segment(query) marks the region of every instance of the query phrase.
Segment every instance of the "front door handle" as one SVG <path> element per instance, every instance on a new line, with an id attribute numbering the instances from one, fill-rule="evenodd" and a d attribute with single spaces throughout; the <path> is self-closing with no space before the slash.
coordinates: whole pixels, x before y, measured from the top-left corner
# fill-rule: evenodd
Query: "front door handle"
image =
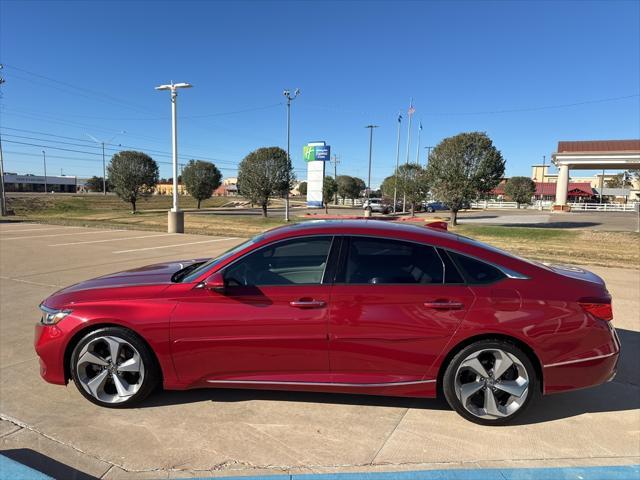
<path id="1" fill-rule="evenodd" d="M 290 301 L 289 304 L 290 306 L 298 308 L 320 308 L 325 306 L 325 302 L 320 300 L 313 300 L 299 299 L 301 300 Z"/>
<path id="2" fill-rule="evenodd" d="M 439 300 L 437 301 L 429 302 L 425 302 L 424 305 L 425 307 L 438 310 L 458 310 L 464 308 L 464 304 L 460 302 Z"/>

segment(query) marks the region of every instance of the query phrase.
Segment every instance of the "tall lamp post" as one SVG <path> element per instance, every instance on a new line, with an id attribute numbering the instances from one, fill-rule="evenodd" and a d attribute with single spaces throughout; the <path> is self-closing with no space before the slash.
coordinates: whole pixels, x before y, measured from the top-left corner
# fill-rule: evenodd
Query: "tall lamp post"
<path id="1" fill-rule="evenodd" d="M 370 198 L 371 188 L 371 177 L 372 155 L 372 145 L 373 133 L 373 129 L 379 127 L 376 125 L 369 125 L 364 128 L 368 128 L 370 130 L 369 147 L 369 152 L 368 171 L 367 194 L 367 202 Z"/>
<path id="2" fill-rule="evenodd" d="M 42 150 L 43 157 L 44 175 L 44 193 L 46 194 L 48 190 L 47 179 L 46 160 L 46 154 L 45 150 Z"/>
<path id="3" fill-rule="evenodd" d="M 180 83 L 174 84 L 172 81 L 171 84 L 166 84 L 154 88 L 157 90 L 170 90 L 171 94 L 172 114 L 172 161 L 173 183 L 173 207 L 168 213 L 168 233 L 184 233 L 184 212 L 179 209 L 178 198 L 178 181 L 177 126 L 177 90 L 180 88 L 190 88 L 193 86 L 188 83 Z"/>
<path id="4" fill-rule="evenodd" d="M 415 112 L 415 108 L 413 106 L 413 102 L 411 97 L 410 101 L 410 105 L 408 111 L 408 115 L 409 119 L 408 124 L 407 145 L 406 154 L 406 164 L 409 164 L 410 153 L 411 133 L 411 129 L 412 117 Z M 403 207 L 402 212 L 405 213 L 406 211 L 406 192 L 404 192 L 403 197 Z"/>
<path id="5" fill-rule="evenodd" d="M 287 98 L 287 158 L 289 162 L 291 162 L 290 151 L 290 139 L 291 101 L 298 97 L 301 93 L 300 89 L 296 88 L 293 94 L 287 89 L 283 91 L 283 95 Z M 289 222 L 290 218 L 289 211 L 289 193 L 290 185 L 287 185 L 287 188 L 285 196 L 285 222 Z M 289 169 L 287 172 L 287 183 L 290 184 Z"/>
<path id="6" fill-rule="evenodd" d="M 112 136 L 109 140 L 99 140 L 93 136 L 89 134 L 84 134 L 93 140 L 96 143 L 102 147 L 102 152 L 103 174 L 103 194 L 105 195 L 107 194 L 106 183 L 106 173 L 105 150 L 105 144 L 108 144 L 115 139 L 118 135 L 127 133 L 124 130 Z"/>

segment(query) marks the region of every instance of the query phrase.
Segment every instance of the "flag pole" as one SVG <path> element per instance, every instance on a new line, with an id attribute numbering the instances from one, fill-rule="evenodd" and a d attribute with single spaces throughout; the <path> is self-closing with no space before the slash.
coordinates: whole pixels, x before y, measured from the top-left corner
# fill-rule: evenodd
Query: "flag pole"
<path id="1" fill-rule="evenodd" d="M 420 164 L 419 160 L 420 144 L 421 134 L 422 128 L 422 124 L 420 120 L 419 125 L 417 142 L 416 159 L 416 164 Z"/>
<path id="2" fill-rule="evenodd" d="M 408 124 L 407 144 L 406 155 L 406 164 L 409 165 L 410 152 L 411 132 L 412 116 L 415 111 L 414 107 L 413 109 L 412 96 L 410 99 L 410 106 L 408 112 L 409 119 Z M 405 187 L 403 184 L 403 213 L 407 212 L 406 211 L 406 194 Z"/>

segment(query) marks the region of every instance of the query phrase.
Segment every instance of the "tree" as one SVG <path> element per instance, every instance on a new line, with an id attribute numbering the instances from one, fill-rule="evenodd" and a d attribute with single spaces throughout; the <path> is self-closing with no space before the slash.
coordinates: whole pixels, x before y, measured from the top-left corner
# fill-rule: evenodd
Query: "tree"
<path id="1" fill-rule="evenodd" d="M 406 201 L 410 206 L 411 216 L 415 216 L 415 207 L 418 202 L 424 200 L 429 190 L 426 171 L 422 166 L 415 164 L 407 164 L 399 166 L 397 174 L 398 182 L 398 193 L 406 197 Z"/>
<path id="2" fill-rule="evenodd" d="M 520 204 L 530 204 L 533 196 L 535 194 L 536 186 L 533 180 L 528 177 L 522 176 L 516 176 L 507 180 L 504 189 L 507 196 L 517 203 L 517 208 L 520 208 Z"/>
<path id="3" fill-rule="evenodd" d="M 353 177 L 346 175 L 339 175 L 336 179 L 338 190 L 337 192 L 340 197 L 342 197 L 343 201 L 347 198 L 352 198 L 353 191 L 357 188 Z"/>
<path id="4" fill-rule="evenodd" d="M 457 213 L 467 203 L 484 194 L 489 192 L 498 185 L 504 173 L 505 162 L 500 151 L 496 149 L 489 137 L 484 132 L 469 132 L 446 138 L 439 143 L 432 152 L 426 174 L 434 196 L 448 205 L 452 213 L 452 224 L 457 226 Z"/>
<path id="5" fill-rule="evenodd" d="M 305 196 L 307 195 L 307 182 L 304 182 L 304 181 L 299 184 L 298 188 L 300 195 Z"/>
<path id="6" fill-rule="evenodd" d="M 85 185 L 88 190 L 94 192 L 102 192 L 104 188 L 103 179 L 102 177 L 93 176 L 87 180 Z M 110 185 L 108 179 L 106 182 L 106 190 L 110 192 Z"/>
<path id="7" fill-rule="evenodd" d="M 151 157 L 142 152 L 134 151 L 122 151 L 113 155 L 108 167 L 108 179 L 114 192 L 124 201 L 131 203 L 133 213 L 136 213 L 136 202 L 140 199 L 153 193 L 154 188 L 158 181 L 159 175 L 158 165 Z"/>
<path id="8" fill-rule="evenodd" d="M 367 187 L 366 183 L 361 179 L 357 177 L 353 177 L 354 185 L 354 189 L 351 196 L 352 200 L 356 200 L 354 199 L 359 198 L 362 196 L 363 191 L 365 191 Z"/>
<path id="9" fill-rule="evenodd" d="M 240 162 L 237 183 L 239 193 L 253 203 L 261 206 L 263 217 L 267 217 L 267 206 L 271 197 L 283 195 L 292 188 L 292 184 L 295 179 L 291 163 L 287 156 L 287 152 L 278 147 L 263 147 L 250 153 Z"/>
<path id="10" fill-rule="evenodd" d="M 197 160 L 199 161 L 190 160 L 183 170 L 182 177 L 186 190 L 193 198 L 197 200 L 197 208 L 200 209 L 201 201 L 210 198 L 213 194 L 214 190 L 220 187 L 222 175 L 219 169 L 213 163 Z"/>
<path id="11" fill-rule="evenodd" d="M 328 213 L 328 206 L 331 201 L 338 190 L 338 186 L 337 182 L 333 178 L 329 176 L 325 176 L 323 184 L 323 202 L 325 206 L 325 212 Z"/>
<path id="12" fill-rule="evenodd" d="M 381 184 L 380 188 L 382 197 L 386 197 L 393 198 L 394 190 L 396 187 L 396 175 L 391 175 L 386 177 Z"/>

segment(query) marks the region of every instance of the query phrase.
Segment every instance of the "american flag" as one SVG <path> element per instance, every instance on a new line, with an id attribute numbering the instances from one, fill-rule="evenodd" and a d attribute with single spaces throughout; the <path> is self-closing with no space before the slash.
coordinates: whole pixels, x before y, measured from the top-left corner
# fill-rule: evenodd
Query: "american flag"
<path id="1" fill-rule="evenodd" d="M 411 115 L 413 115 L 415 113 L 415 109 L 411 103 L 410 106 L 408 110 L 408 114 Z"/>

